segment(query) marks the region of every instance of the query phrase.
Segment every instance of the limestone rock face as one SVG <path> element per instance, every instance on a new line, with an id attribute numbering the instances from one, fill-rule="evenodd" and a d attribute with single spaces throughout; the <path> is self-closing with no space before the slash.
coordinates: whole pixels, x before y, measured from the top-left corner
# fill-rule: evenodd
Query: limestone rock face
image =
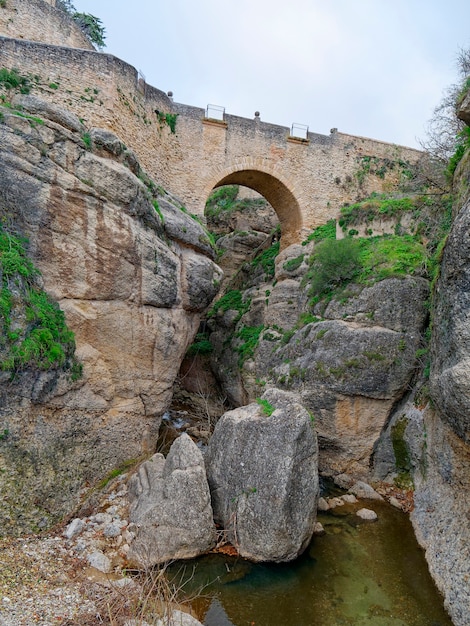
<path id="1" fill-rule="evenodd" d="M 470 201 L 461 210 L 455 220 L 444 252 L 440 277 L 437 285 L 434 321 L 435 332 L 433 336 L 431 381 L 433 398 L 438 406 L 441 416 L 462 440 L 470 444 L 470 327 L 468 323 L 468 316 L 470 312 L 470 292 L 469 288 L 470 274 L 469 260 L 470 256 Z"/>
<path id="2" fill-rule="evenodd" d="M 215 349 L 211 356 L 214 369 L 230 400 L 237 405 L 245 404 L 260 394 L 259 382 L 299 393 L 304 406 L 313 413 L 320 444 L 320 469 L 325 472 L 346 473 L 359 477 L 367 476 L 374 447 L 390 415 L 391 410 L 407 388 L 416 366 L 416 352 L 420 347 L 428 313 L 425 303 L 429 293 L 429 281 L 419 277 L 390 278 L 366 287 L 351 284 L 347 299 L 331 300 L 324 310 L 315 312 L 317 321 L 310 321 L 312 314 L 303 321 L 301 316 L 308 310 L 307 296 L 301 287 L 303 260 L 301 246 L 292 246 L 282 252 L 276 262 L 276 276 L 285 276 L 274 284 L 267 283 L 250 287 L 243 292 L 243 301 L 247 310 L 240 315 L 234 310 L 220 311 L 208 321 L 213 329 L 211 339 Z M 259 338 L 254 349 L 244 358 L 239 357 L 247 327 L 254 330 L 259 329 Z"/>
<path id="3" fill-rule="evenodd" d="M 202 454 L 187 434 L 182 434 L 173 444 L 166 459 L 160 454 L 155 455 L 141 466 L 137 474 L 132 477 L 129 487 L 130 509 L 130 521 L 137 525 L 136 537 L 131 544 L 128 556 L 130 562 L 141 567 L 147 567 L 173 559 L 193 558 L 207 551 L 214 546 L 216 536 L 209 491 Z"/>
<path id="4" fill-rule="evenodd" d="M 297 557 L 306 547 L 313 533 L 318 495 L 317 442 L 308 412 L 302 406 L 295 395 L 275 389 L 269 389 L 262 398 L 276 409 L 270 416 L 265 414 L 259 404 L 255 403 L 225 413 L 216 425 L 205 459 L 212 496 L 215 519 L 222 524 L 242 556 L 255 561 L 288 561 Z"/>
<path id="5" fill-rule="evenodd" d="M 4 485 L 12 491 L 9 500 L 0 507 L 0 522 L 13 532 L 46 525 L 76 507 L 81 486 L 93 483 L 122 462 L 153 452 L 162 413 L 167 409 L 180 363 L 197 330 L 201 314 L 216 293 L 222 273 L 209 257 L 214 255 L 202 226 L 181 210 L 179 204 L 163 191 L 158 198 L 155 186 L 148 185 L 132 152 L 112 133 L 93 128 L 86 139 L 83 124 L 71 114 L 34 96 L 15 96 L 14 106 L 21 105 L 32 120 L 6 109 L 0 129 L 0 218 L 3 224 L 29 240 L 28 253 L 41 272 L 44 289 L 58 302 L 75 337 L 77 356 L 83 367 L 83 375 L 73 380 L 62 371 L 21 371 L 12 379 L 7 371 L 0 377 L 0 428 L 9 432 L 9 440 L 0 440 Z"/>
<path id="6" fill-rule="evenodd" d="M 467 91 L 466 95 L 460 104 L 457 113 L 458 117 L 468 125 L 470 125 L 470 91 Z"/>
<path id="7" fill-rule="evenodd" d="M 436 287 L 431 348 L 431 392 L 434 403 L 433 409 L 428 406 L 421 414 L 423 436 L 418 467 L 422 470 L 414 472 L 415 492 L 415 507 L 411 518 L 418 538 L 425 550 L 431 573 L 445 599 L 445 605 L 456 626 L 469 625 L 470 597 L 468 581 L 470 574 L 469 561 L 470 518 L 468 500 L 470 485 L 470 327 L 469 323 L 470 303 L 470 203 L 467 201 L 456 216 L 444 250 L 440 276 Z M 465 177 L 468 198 L 468 161 L 461 166 L 460 178 Z"/>

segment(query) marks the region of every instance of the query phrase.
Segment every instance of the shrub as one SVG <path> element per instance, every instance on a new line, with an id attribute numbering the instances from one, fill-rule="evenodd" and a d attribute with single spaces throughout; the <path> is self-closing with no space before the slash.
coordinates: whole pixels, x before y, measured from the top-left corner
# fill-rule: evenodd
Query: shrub
<path id="1" fill-rule="evenodd" d="M 310 289 L 310 295 L 319 296 L 328 292 L 346 282 L 351 280 L 360 272 L 360 253 L 361 251 L 359 241 L 349 238 L 338 240 L 326 239 L 318 245 L 312 257 L 313 262 L 309 274 L 311 278 Z"/>
<path id="2" fill-rule="evenodd" d="M 188 356 L 203 355 L 208 355 L 213 351 L 213 347 L 206 333 L 198 333 L 195 338 L 194 342 L 190 345 L 186 353 Z"/>
<path id="3" fill-rule="evenodd" d="M 239 345 L 234 348 L 239 354 L 239 366 L 241 367 L 245 361 L 253 356 L 260 339 L 261 334 L 264 329 L 264 325 L 260 325 L 255 327 L 248 326 L 244 326 L 236 333 L 235 337 L 243 342 Z"/>
<path id="4" fill-rule="evenodd" d="M 229 310 L 233 310 L 238 311 L 238 315 L 235 321 L 239 320 L 245 312 L 249 310 L 251 303 L 250 299 L 244 302 L 242 292 L 238 290 L 231 290 L 219 299 L 208 313 L 207 316 L 211 317 L 217 314 L 219 311 L 223 313 Z"/>

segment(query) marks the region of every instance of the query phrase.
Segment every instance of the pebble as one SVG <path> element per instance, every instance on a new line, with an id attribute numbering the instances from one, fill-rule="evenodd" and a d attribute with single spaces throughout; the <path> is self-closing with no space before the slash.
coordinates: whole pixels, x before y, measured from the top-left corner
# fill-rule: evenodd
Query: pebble
<path id="1" fill-rule="evenodd" d="M 317 507 L 318 511 L 326 511 L 330 508 L 328 503 L 325 498 L 321 497 L 320 497 L 318 501 Z"/>
<path id="2" fill-rule="evenodd" d="M 402 506 L 401 502 L 396 498 L 397 497 L 391 496 L 389 500 L 389 503 L 394 507 L 398 509 L 402 510 Z"/>
<path id="3" fill-rule="evenodd" d="M 76 517 L 66 528 L 63 534 L 67 539 L 71 539 L 80 534 L 83 529 L 85 525 L 84 521 Z"/>
<path id="4" fill-rule="evenodd" d="M 328 505 L 330 510 L 339 506 L 343 506 L 345 504 L 344 500 L 340 497 L 334 497 L 327 500 Z"/>
<path id="5" fill-rule="evenodd" d="M 370 521 L 376 521 L 378 518 L 377 514 L 372 510 L 364 508 L 362 508 L 356 512 L 356 515 L 362 519 Z"/>
<path id="6" fill-rule="evenodd" d="M 91 517 L 90 520 L 99 524 L 110 524 L 112 521 L 112 516 L 108 513 L 97 513 L 97 514 Z"/>
<path id="7" fill-rule="evenodd" d="M 104 573 L 109 573 L 112 567 L 110 559 L 101 551 L 96 551 L 88 555 L 87 559 L 90 566 Z"/>
<path id="8" fill-rule="evenodd" d="M 362 481 L 357 481 L 348 491 L 361 499 L 366 499 L 383 500 L 383 497 L 368 484 Z"/>
<path id="9" fill-rule="evenodd" d="M 103 531 L 103 535 L 108 538 L 113 538 L 119 536 L 121 533 L 121 526 L 115 522 L 106 525 Z"/>

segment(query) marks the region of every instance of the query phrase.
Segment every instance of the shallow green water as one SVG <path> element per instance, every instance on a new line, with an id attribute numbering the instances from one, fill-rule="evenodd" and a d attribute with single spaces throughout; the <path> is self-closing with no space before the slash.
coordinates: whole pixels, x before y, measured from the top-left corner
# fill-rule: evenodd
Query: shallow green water
<path id="1" fill-rule="evenodd" d="M 423 553 L 416 542 L 408 516 L 386 504 L 369 501 L 366 505 L 375 510 L 380 518 L 377 522 L 363 522 L 353 513 L 365 504 L 346 505 L 318 517 L 327 531 L 324 536 L 315 538 L 304 555 L 289 565 L 264 565 L 247 563 L 241 559 L 225 557 L 221 555 L 209 555 L 185 566 L 186 575 L 192 578 L 186 586 L 189 594 L 204 587 L 204 596 L 191 604 L 205 626 L 452 626 L 439 595 L 428 572 Z"/>

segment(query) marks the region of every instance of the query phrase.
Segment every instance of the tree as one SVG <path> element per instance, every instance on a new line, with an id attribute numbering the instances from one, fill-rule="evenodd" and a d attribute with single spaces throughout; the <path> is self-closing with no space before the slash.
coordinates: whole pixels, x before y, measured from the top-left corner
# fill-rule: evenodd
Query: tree
<path id="1" fill-rule="evenodd" d="M 76 22 L 90 42 L 100 50 L 105 47 L 105 30 L 100 19 L 90 14 L 77 12 L 76 9 L 71 0 L 56 0 L 56 7 L 67 13 Z"/>
<path id="2" fill-rule="evenodd" d="M 90 14 L 75 12 L 72 17 L 80 27 L 89 40 L 101 50 L 106 45 L 104 41 L 105 37 L 105 30 L 100 19 Z"/>
<path id="3" fill-rule="evenodd" d="M 470 88 L 470 48 L 466 49 L 460 49 L 457 56 L 458 82 L 450 86 L 445 90 L 443 99 L 435 108 L 431 119 L 428 123 L 427 138 L 420 142 L 422 147 L 430 154 L 432 158 L 440 161 L 445 167 L 460 143 L 459 137 L 464 128 L 465 124 L 457 118 L 456 109 L 462 98 L 463 93 Z"/>

